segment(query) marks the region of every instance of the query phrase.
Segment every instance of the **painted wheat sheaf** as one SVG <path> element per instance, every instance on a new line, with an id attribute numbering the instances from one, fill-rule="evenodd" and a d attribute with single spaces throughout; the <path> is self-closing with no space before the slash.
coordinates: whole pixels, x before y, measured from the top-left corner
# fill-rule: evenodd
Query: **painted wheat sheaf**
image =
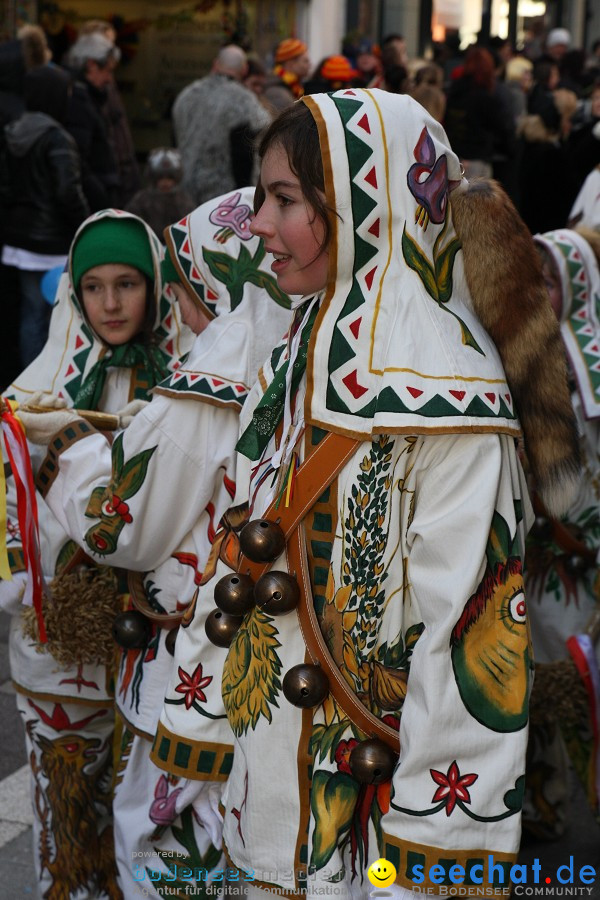
<path id="1" fill-rule="evenodd" d="M 566 358 L 558 323 L 550 305 L 533 239 L 504 190 L 493 180 L 475 179 L 465 188 L 454 191 L 451 200 L 454 225 L 462 244 L 465 273 L 475 312 L 498 349 L 521 423 L 526 454 L 537 491 L 549 513 L 558 517 L 566 512 L 577 490 L 581 465 L 577 429 L 568 387 Z"/>

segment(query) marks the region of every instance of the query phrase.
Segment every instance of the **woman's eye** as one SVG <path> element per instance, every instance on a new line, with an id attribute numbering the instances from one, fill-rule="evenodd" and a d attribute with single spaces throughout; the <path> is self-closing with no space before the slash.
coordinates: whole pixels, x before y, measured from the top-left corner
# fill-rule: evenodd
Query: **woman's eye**
<path id="1" fill-rule="evenodd" d="M 288 197 L 281 195 L 277 195 L 277 198 L 280 206 L 284 206 L 283 207 L 291 205 L 293 201 Z"/>

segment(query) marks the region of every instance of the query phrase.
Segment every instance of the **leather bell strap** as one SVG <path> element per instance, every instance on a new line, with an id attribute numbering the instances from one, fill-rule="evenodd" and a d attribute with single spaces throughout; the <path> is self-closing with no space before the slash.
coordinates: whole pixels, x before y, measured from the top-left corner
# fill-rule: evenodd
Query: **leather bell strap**
<path id="1" fill-rule="evenodd" d="M 297 611 L 301 631 L 310 656 L 314 663 L 320 665 L 329 679 L 329 690 L 339 706 L 357 728 L 366 735 L 380 739 L 396 753 L 400 752 L 399 732 L 383 722 L 366 707 L 355 694 L 341 673 L 331 654 L 322 634 L 316 614 L 311 589 L 304 532 L 301 528 L 296 528 L 287 545 L 287 555 L 289 570 L 296 573 L 300 589 L 300 600 Z"/>
<path id="2" fill-rule="evenodd" d="M 147 619 L 163 628 L 170 630 L 179 626 L 183 618 L 184 612 L 170 614 L 166 613 L 160 613 L 153 609 L 148 602 L 145 593 L 143 581 L 143 576 L 141 572 L 128 571 L 128 585 L 132 603 L 135 609 L 144 615 Z"/>
<path id="3" fill-rule="evenodd" d="M 301 465 L 297 471 L 292 502 L 286 508 L 282 503 L 277 509 L 275 500 L 261 518 L 278 523 L 284 533 L 287 541 L 303 519 L 354 453 L 361 442 L 353 438 L 329 432 L 317 446 L 312 454 Z M 253 562 L 241 553 L 236 571 L 250 575 L 255 582 L 272 567 L 272 562 Z"/>

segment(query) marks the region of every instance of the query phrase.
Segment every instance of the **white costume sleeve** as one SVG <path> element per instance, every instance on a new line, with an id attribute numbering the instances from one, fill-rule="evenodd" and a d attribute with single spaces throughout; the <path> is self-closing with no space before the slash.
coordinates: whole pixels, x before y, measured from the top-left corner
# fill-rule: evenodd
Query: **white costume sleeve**
<path id="1" fill-rule="evenodd" d="M 521 521 L 522 473 L 515 453 L 513 439 L 505 435 L 427 437 L 414 469 L 415 480 L 414 515 L 407 528 L 407 573 L 411 597 L 425 628 L 414 648 L 400 727 L 401 755 L 393 779 L 390 808 L 382 820 L 385 859 L 393 859 L 395 850 L 404 860 L 409 850 L 419 851 L 420 883 L 398 871 L 401 885 L 438 891 L 427 875 L 442 856 L 452 856 L 458 864 L 477 863 L 479 855 L 491 853 L 499 864 L 514 860 L 519 845 L 521 789 L 525 766 L 528 668 L 530 664 L 521 572 Z M 519 696 L 521 705 L 515 712 L 513 704 Z"/>
<path id="2" fill-rule="evenodd" d="M 111 448 L 105 437 L 84 425 L 59 432 L 51 444 L 37 482 L 48 504 L 68 534 L 92 556 L 102 558 L 112 565 L 138 570 L 153 569 L 166 559 L 190 530 L 211 499 L 220 472 L 231 472 L 239 421 L 237 411 L 190 399 L 174 399 L 157 396 L 115 440 Z"/>

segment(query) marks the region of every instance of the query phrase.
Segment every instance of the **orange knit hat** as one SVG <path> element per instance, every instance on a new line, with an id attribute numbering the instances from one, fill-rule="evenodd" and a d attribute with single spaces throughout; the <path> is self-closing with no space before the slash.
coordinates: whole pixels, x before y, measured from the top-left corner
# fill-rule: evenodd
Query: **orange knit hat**
<path id="1" fill-rule="evenodd" d="M 358 73 L 351 65 L 349 60 L 345 56 L 339 55 L 335 55 L 327 58 L 321 67 L 320 74 L 324 79 L 334 82 L 347 82 L 358 76 Z"/>
<path id="2" fill-rule="evenodd" d="M 275 63 L 281 63 L 290 60 L 307 52 L 308 48 L 306 44 L 300 40 L 295 38 L 289 38 L 282 41 L 278 46 L 275 55 Z"/>

